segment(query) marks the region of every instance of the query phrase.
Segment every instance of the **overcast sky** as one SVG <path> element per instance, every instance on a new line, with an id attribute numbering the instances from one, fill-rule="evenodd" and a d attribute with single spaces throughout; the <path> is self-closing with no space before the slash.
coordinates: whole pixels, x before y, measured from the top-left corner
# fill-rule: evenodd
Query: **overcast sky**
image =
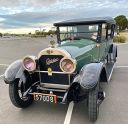
<path id="1" fill-rule="evenodd" d="M 128 16 L 128 0 L 0 0 L 0 31 L 25 31 L 23 30 L 29 31 L 33 29 L 41 27 L 44 28 L 55 22 L 72 19 L 75 18 L 98 17 L 105 16 L 109 16 L 114 17 L 121 14 Z"/>

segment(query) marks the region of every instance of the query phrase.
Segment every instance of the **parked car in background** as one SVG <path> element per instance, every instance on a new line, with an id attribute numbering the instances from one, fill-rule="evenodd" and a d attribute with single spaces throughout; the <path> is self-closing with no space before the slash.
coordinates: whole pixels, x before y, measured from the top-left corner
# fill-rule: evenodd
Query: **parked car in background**
<path id="1" fill-rule="evenodd" d="M 114 63 L 116 62 L 117 52 L 117 46 L 113 42 L 114 33 L 116 26 L 114 19 L 107 17 L 100 18 L 87 18 L 71 20 L 66 21 L 53 24 L 57 29 L 57 45 L 53 42 L 51 42 L 51 46 L 39 52 L 38 56 L 27 56 L 12 63 L 7 69 L 4 76 L 5 83 L 9 84 L 9 94 L 11 101 L 16 107 L 23 108 L 27 107 L 32 104 L 33 101 L 41 101 L 55 103 L 53 104 L 59 103 L 66 104 L 72 102 L 77 103 L 85 99 L 87 103 L 89 118 L 92 121 L 96 121 L 98 116 L 99 110 L 99 106 L 105 97 L 105 93 L 100 83 L 108 82 L 110 79 L 112 74 Z"/>

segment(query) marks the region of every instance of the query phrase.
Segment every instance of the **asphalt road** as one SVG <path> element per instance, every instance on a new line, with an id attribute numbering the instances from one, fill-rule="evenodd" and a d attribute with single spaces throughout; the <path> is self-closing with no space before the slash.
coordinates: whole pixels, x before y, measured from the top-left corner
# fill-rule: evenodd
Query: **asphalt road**
<path id="1" fill-rule="evenodd" d="M 109 84 L 105 84 L 106 98 L 103 102 L 100 107 L 100 112 L 99 117 L 96 123 L 94 124 L 128 124 L 128 94 L 127 96 L 128 90 L 128 51 L 127 53 L 128 48 L 128 44 L 124 44 L 126 45 L 119 45 L 118 48 L 118 61 L 115 66 L 111 80 Z M 3 81 L 1 77 L 0 80 L 0 124 L 15 124 L 13 123 L 21 124 L 36 124 L 34 123 L 43 124 L 63 124 L 64 122 L 68 107 L 67 105 L 56 105 L 40 102 L 36 102 L 28 108 L 26 109 L 19 109 L 13 106 L 10 101 L 8 94 L 8 85 L 6 85 Z M 6 39 L 0 39 L 0 75 L 1 75 L 5 72 L 6 66 L 1 64 L 9 64 L 15 60 L 22 58 L 27 55 L 37 55 L 39 52 L 41 50 L 48 46 L 48 41 L 50 41 L 50 38 L 44 39 L 46 38 L 40 39 L 23 38 L 21 39 L 10 39 L 4 38 Z M 82 102 L 75 105 L 73 111 L 70 124 L 92 124 L 92 123 L 88 121 L 87 108 L 84 102 L 85 101 Z"/>

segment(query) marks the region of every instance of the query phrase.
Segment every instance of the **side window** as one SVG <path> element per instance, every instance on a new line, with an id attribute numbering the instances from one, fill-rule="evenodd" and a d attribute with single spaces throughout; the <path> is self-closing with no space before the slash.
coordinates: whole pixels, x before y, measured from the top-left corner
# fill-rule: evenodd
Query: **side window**
<path id="1" fill-rule="evenodd" d="M 112 25 L 108 24 L 107 27 L 107 39 L 111 39 L 112 27 Z"/>
<path id="2" fill-rule="evenodd" d="M 109 39 L 113 38 L 114 35 L 115 25 L 108 25 L 107 28 L 107 39 Z"/>
<path id="3" fill-rule="evenodd" d="M 111 28 L 111 38 L 115 37 L 114 36 L 115 29 L 115 25 L 112 25 Z"/>
<path id="4" fill-rule="evenodd" d="M 100 39 L 105 40 L 106 40 L 106 26 L 107 28 L 106 24 L 102 24 L 102 38 Z"/>

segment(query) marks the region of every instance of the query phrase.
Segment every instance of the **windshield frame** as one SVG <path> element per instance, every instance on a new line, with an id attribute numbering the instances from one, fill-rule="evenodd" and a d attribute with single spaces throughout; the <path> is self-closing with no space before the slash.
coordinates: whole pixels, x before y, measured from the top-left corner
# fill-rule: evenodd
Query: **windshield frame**
<path id="1" fill-rule="evenodd" d="M 94 39 L 89 38 L 89 39 L 94 41 L 97 42 L 98 42 L 101 36 L 101 32 L 100 34 L 101 30 L 100 28 L 101 26 L 100 25 L 102 24 L 96 24 L 98 23 L 94 24 L 89 24 L 77 25 L 73 25 L 69 26 L 71 25 L 67 26 L 68 25 L 64 26 L 57 26 L 57 39 L 58 43 L 60 43 L 64 41 L 62 40 L 61 40 L 60 36 L 61 34 L 65 34 L 68 33 L 66 34 L 71 33 L 77 33 L 75 34 L 80 33 L 97 33 L 97 37 L 98 38 Z M 98 27 L 97 31 L 93 31 L 91 32 L 92 31 L 86 32 L 88 31 L 80 32 L 69 32 L 61 33 L 60 30 L 61 27 L 69 27 L 82 26 L 86 26 L 87 25 L 91 25 L 89 26 L 97 25 Z M 85 39 L 87 38 L 82 38 Z"/>

